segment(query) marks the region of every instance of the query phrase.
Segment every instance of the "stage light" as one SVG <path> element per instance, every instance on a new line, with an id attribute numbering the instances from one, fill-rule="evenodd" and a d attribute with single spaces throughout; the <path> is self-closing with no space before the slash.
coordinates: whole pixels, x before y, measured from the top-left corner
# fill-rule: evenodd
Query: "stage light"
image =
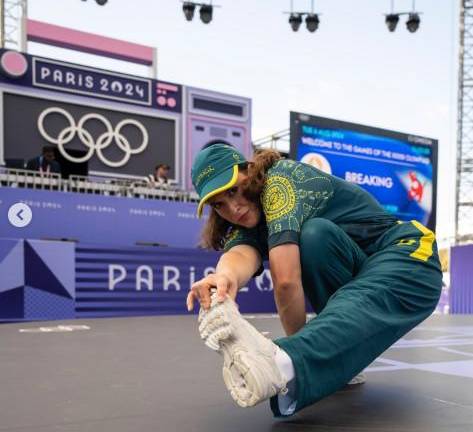
<path id="1" fill-rule="evenodd" d="M 399 16 L 398 14 L 394 14 L 390 13 L 392 14 L 387 14 L 386 17 L 385 22 L 390 32 L 394 32 L 399 21 Z"/>
<path id="2" fill-rule="evenodd" d="M 185 17 L 187 21 L 192 21 L 194 16 L 196 7 L 199 7 L 199 13 L 201 21 L 205 24 L 209 24 L 213 18 L 213 13 L 214 7 L 220 7 L 217 5 L 213 5 L 211 0 L 210 3 L 201 3 L 190 1 L 183 1 L 182 9 L 184 13 Z"/>
<path id="3" fill-rule="evenodd" d="M 300 11 L 294 10 L 293 0 L 290 0 L 290 11 L 282 13 L 289 14 L 289 19 L 288 21 L 293 31 L 296 32 L 298 31 L 304 19 L 306 27 L 309 32 L 315 32 L 319 27 L 320 21 L 319 14 L 314 12 L 314 0 L 311 0 L 311 7 L 310 11 Z"/>
<path id="4" fill-rule="evenodd" d="M 411 12 L 399 12 L 401 11 L 394 12 L 394 0 L 391 0 L 391 12 L 385 15 L 385 22 L 390 32 L 394 32 L 396 28 L 399 21 L 401 15 L 407 15 L 408 17 L 406 24 L 407 30 L 412 33 L 416 32 L 418 30 L 420 23 L 420 13 L 416 12 L 415 5 L 415 0 L 412 0 L 412 8 Z"/>
<path id="5" fill-rule="evenodd" d="M 297 32 L 302 22 L 302 19 L 301 14 L 297 13 L 291 13 L 289 18 L 289 22 L 293 31 L 296 32 Z"/>
<path id="6" fill-rule="evenodd" d="M 420 18 L 418 14 L 416 13 L 410 13 L 407 21 L 406 22 L 406 26 L 409 32 L 413 33 L 417 31 L 419 27 L 420 23 Z"/>
<path id="7" fill-rule="evenodd" d="M 107 0 L 95 0 L 98 5 L 103 6 L 109 1 Z M 81 0 L 85 2 L 86 1 L 88 0 Z"/>
<path id="8" fill-rule="evenodd" d="M 212 20 L 213 10 L 213 6 L 209 4 L 202 4 L 199 11 L 201 21 L 205 24 L 209 24 Z"/>
<path id="9" fill-rule="evenodd" d="M 310 13 L 308 13 L 305 19 L 306 27 L 309 32 L 315 32 L 318 28 L 320 20 L 317 14 Z"/>
<path id="10" fill-rule="evenodd" d="M 194 3 L 190 2 L 184 2 L 182 7 L 185 17 L 187 21 L 192 21 L 194 14 L 196 5 Z"/>

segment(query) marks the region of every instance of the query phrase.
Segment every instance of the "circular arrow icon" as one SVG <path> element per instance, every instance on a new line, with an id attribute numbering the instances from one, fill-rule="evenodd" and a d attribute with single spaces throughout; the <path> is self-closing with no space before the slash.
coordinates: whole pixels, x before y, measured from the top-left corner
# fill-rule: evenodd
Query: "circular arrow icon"
<path id="1" fill-rule="evenodd" d="M 27 205 L 23 203 L 16 203 L 11 206 L 8 211 L 8 219 L 10 224 L 18 228 L 27 227 L 25 226 L 29 225 L 32 219 L 32 212 L 31 208 Z"/>

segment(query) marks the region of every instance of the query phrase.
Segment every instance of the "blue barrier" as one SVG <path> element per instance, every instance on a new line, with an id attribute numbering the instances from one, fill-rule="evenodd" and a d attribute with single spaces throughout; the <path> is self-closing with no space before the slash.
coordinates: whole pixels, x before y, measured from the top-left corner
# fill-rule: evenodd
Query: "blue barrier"
<path id="1" fill-rule="evenodd" d="M 112 245 L 78 244 L 67 242 L 28 240 L 0 239 L 0 321 L 69 319 L 91 317 L 187 314 L 185 300 L 191 284 L 213 270 L 218 257 L 218 253 L 192 249 L 161 247 L 119 247 Z M 250 281 L 249 286 L 242 289 L 238 296 L 239 309 L 244 313 L 275 313 L 275 307 L 272 293 L 273 287 L 269 272 L 265 270 L 261 276 Z"/>
<path id="2" fill-rule="evenodd" d="M 0 237 L 38 239 L 71 239 L 81 242 L 125 246 L 133 246 L 139 243 L 154 243 L 173 247 L 192 248 L 197 246 L 202 221 L 196 218 L 196 204 L 192 203 L 107 196 L 54 191 L 0 187 Z M 20 229 L 13 226 L 9 223 L 7 215 L 9 207 L 18 202 L 26 203 L 32 208 L 33 218 L 29 225 Z"/>

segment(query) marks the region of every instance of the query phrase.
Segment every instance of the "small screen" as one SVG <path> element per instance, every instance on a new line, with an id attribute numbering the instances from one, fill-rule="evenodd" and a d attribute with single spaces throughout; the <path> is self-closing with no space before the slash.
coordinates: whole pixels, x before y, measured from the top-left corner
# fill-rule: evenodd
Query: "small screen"
<path id="1" fill-rule="evenodd" d="M 236 105 L 222 102 L 218 102 L 213 100 L 198 98 L 193 98 L 193 108 L 198 109 L 209 111 L 233 115 L 235 116 L 242 117 L 244 113 L 244 109 L 242 105 Z"/>

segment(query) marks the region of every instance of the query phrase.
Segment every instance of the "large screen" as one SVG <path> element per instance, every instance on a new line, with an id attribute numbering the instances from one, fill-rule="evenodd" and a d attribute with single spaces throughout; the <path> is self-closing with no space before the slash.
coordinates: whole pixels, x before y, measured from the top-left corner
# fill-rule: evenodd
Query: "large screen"
<path id="1" fill-rule="evenodd" d="M 171 166 L 170 179 L 177 179 L 176 136 L 176 123 L 173 119 L 150 116 L 129 110 L 118 111 L 105 107 L 89 106 L 3 91 L 0 102 L 3 113 L 3 155 L 5 160 L 26 160 L 39 156 L 44 145 L 62 146 L 67 157 L 63 157 L 67 163 L 74 164 L 87 163 L 89 174 L 100 174 L 115 177 L 142 177 L 152 173 L 156 164 L 165 163 Z"/>
<path id="2" fill-rule="evenodd" d="M 290 116 L 291 138 L 290 154 L 292 158 L 313 165 L 326 172 L 359 185 L 372 194 L 386 210 L 404 221 L 415 219 L 434 230 L 436 218 L 437 140 L 428 138 L 299 113 L 291 112 Z"/>

